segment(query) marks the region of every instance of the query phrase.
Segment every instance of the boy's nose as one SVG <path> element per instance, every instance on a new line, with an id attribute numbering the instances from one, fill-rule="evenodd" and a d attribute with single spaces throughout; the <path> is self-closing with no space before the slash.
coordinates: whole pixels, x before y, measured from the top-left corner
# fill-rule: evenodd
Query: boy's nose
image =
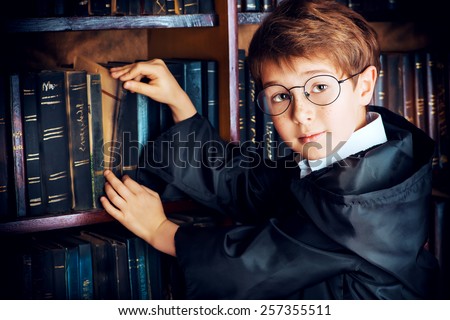
<path id="1" fill-rule="evenodd" d="M 315 107 L 312 102 L 309 101 L 303 93 L 295 93 L 292 98 L 291 115 L 292 119 L 295 124 L 307 124 L 313 120 L 315 111 Z"/>

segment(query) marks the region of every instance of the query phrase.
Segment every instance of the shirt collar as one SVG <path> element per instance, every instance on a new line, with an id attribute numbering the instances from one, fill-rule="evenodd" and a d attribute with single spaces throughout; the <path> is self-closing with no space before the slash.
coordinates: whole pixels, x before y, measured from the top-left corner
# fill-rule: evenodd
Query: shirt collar
<path id="1" fill-rule="evenodd" d="M 345 143 L 336 151 L 324 158 L 313 160 L 304 159 L 299 162 L 299 166 L 302 172 L 306 170 L 306 174 L 302 174 L 302 177 L 313 171 L 319 170 L 325 167 L 333 164 L 333 163 L 346 158 L 353 154 L 355 154 L 368 149 L 372 147 L 386 142 L 387 139 L 381 115 L 375 112 L 368 112 L 366 116 L 367 125 L 355 131 Z"/>

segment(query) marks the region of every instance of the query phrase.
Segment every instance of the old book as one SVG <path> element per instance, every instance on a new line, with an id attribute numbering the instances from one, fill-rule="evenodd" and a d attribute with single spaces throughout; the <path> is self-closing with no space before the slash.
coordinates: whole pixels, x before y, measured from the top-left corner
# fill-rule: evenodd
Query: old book
<path id="1" fill-rule="evenodd" d="M 68 120 L 70 164 L 72 199 L 72 209 L 77 210 L 87 210 L 93 208 L 92 191 L 91 160 L 90 155 L 89 124 L 89 117 L 87 93 L 87 82 L 86 71 L 74 70 L 65 70 L 66 102 Z"/>
<path id="2" fill-rule="evenodd" d="M 114 0 L 89 0 L 88 3 L 88 11 L 89 15 L 98 16 L 111 15 L 112 11 L 112 1 Z"/>
<path id="3" fill-rule="evenodd" d="M 23 132 L 22 108 L 20 86 L 20 78 L 19 74 L 12 74 L 10 77 L 10 114 L 12 142 L 12 157 L 14 172 L 13 170 L 15 202 L 14 202 L 16 215 L 23 218 L 26 214 L 26 175 Z"/>
<path id="4" fill-rule="evenodd" d="M 91 247 L 91 243 L 79 238 L 72 234 L 61 234 L 56 235 L 55 241 L 57 241 L 68 248 L 77 247 L 77 254 L 73 252 L 75 260 L 75 255 L 78 255 L 78 263 L 77 268 L 78 276 L 77 290 L 71 290 L 70 298 L 71 297 L 79 296 L 80 297 L 75 299 L 86 300 L 92 300 L 94 297 L 93 263 Z M 75 274 L 74 277 L 77 277 Z"/>
<path id="5" fill-rule="evenodd" d="M 111 77 L 109 70 L 105 67 L 86 57 L 82 56 L 76 56 L 74 60 L 74 70 L 84 70 L 90 73 L 97 73 L 101 75 L 102 99 L 102 112 L 104 152 L 104 163 L 103 167 L 116 171 L 120 163 L 117 157 L 117 143 L 115 135 L 117 132 L 116 124 L 118 109 L 120 102 L 125 91 L 123 90 L 121 82 Z"/>
<path id="6" fill-rule="evenodd" d="M 111 272 L 112 262 L 111 251 L 107 242 L 84 231 L 79 234 L 75 235 L 78 238 L 89 243 L 90 243 L 92 256 L 92 264 L 93 286 L 94 299 L 104 300 L 105 299 L 114 299 L 113 285 L 114 285 Z"/>
<path id="7" fill-rule="evenodd" d="M 386 53 L 381 53 L 379 58 L 380 60 L 380 68 L 377 80 L 375 86 L 374 92 L 372 100 L 372 104 L 379 106 L 385 107 L 387 105 L 388 87 L 387 81 L 388 79 L 387 68 Z"/>
<path id="8" fill-rule="evenodd" d="M 0 164 L 1 162 L 0 171 L 0 218 L 11 217 L 13 214 L 13 209 L 10 204 L 11 199 L 13 195 L 10 182 L 11 177 L 10 170 L 10 166 L 12 165 L 11 150 L 11 133 L 9 120 L 7 116 L 9 115 L 9 108 L 8 81 L 7 77 L 2 75 L 0 78 Z"/>
<path id="9" fill-rule="evenodd" d="M 184 0 L 184 14 L 198 14 L 199 12 L 199 1 L 201 0 Z"/>
<path id="10" fill-rule="evenodd" d="M 426 63 L 425 56 L 424 52 L 420 51 L 414 51 L 414 66 L 415 64 L 414 73 L 414 82 L 415 104 L 415 114 L 416 120 L 415 122 L 416 126 L 425 132 L 428 132 L 427 113 L 425 109 L 426 91 Z"/>
<path id="11" fill-rule="evenodd" d="M 87 92 L 89 111 L 88 115 L 89 121 L 89 140 L 91 164 L 92 191 L 93 205 L 94 208 L 101 208 L 100 198 L 104 193 L 104 185 L 105 181 L 103 173 L 104 158 L 103 155 L 103 137 L 102 102 L 101 75 L 97 73 L 93 74 L 87 72 Z"/>
<path id="12" fill-rule="evenodd" d="M 246 86 L 245 63 L 246 58 L 245 54 L 245 50 L 239 48 L 238 53 L 238 87 L 239 97 L 238 108 L 239 114 L 238 118 L 239 124 L 239 140 L 241 144 L 247 142 L 247 120 L 246 97 Z"/>
<path id="13" fill-rule="evenodd" d="M 23 106 L 24 146 L 26 161 L 27 208 L 27 214 L 31 216 L 39 216 L 44 214 L 46 208 L 45 203 L 46 195 L 43 187 L 41 154 L 40 153 L 40 131 L 38 115 L 37 80 L 37 75 L 34 71 L 21 74 L 21 93 Z"/>
<path id="14" fill-rule="evenodd" d="M 256 89 L 255 82 L 249 70 L 247 60 L 245 60 L 245 78 L 246 76 L 245 82 L 246 86 L 245 90 L 246 94 L 246 109 L 247 117 L 246 121 L 247 129 L 247 140 L 252 146 L 256 146 L 257 135 L 256 130 L 256 111 L 257 107 L 256 106 Z"/>
<path id="15" fill-rule="evenodd" d="M 89 232 L 90 235 L 106 242 L 110 260 L 108 263 L 109 277 L 111 288 L 111 299 L 117 299 L 122 300 L 131 298 L 130 285 L 128 267 L 128 259 L 126 243 L 118 240 L 117 238 L 108 236 L 101 232 Z"/>
<path id="16" fill-rule="evenodd" d="M 401 57 L 402 61 L 401 67 L 402 69 L 402 82 L 403 86 L 402 90 L 403 98 L 403 114 L 406 119 L 415 125 L 415 120 L 414 87 L 414 68 L 413 57 L 411 52 L 404 52 Z"/>
<path id="17" fill-rule="evenodd" d="M 38 115 L 40 128 L 41 146 L 40 154 L 41 156 L 43 183 L 46 193 L 45 205 L 47 213 L 60 213 L 70 211 L 72 206 L 72 198 L 69 153 L 69 138 L 66 109 L 66 101 L 65 80 L 64 71 L 42 71 L 38 73 Z"/>
<path id="18" fill-rule="evenodd" d="M 166 0 L 152 0 L 153 4 L 153 8 L 152 13 L 154 15 L 165 15 L 167 14 L 166 5 Z"/>
<path id="19" fill-rule="evenodd" d="M 387 79 L 388 88 L 387 103 L 385 107 L 398 114 L 404 116 L 403 112 L 404 108 L 403 97 L 403 88 L 402 65 L 402 57 L 403 53 L 397 52 L 390 52 L 386 53 L 387 67 Z"/>
<path id="20" fill-rule="evenodd" d="M 204 100 L 203 105 L 206 106 L 207 112 L 207 117 L 213 127 L 219 130 L 219 117 L 218 76 L 218 62 L 215 60 L 202 60 L 202 68 L 203 78 L 202 82 L 204 86 L 203 95 Z"/>
<path id="21" fill-rule="evenodd" d="M 438 84 L 439 78 L 437 66 L 438 64 L 438 56 L 433 52 L 429 51 L 425 53 L 425 60 L 426 96 L 425 102 L 424 109 L 427 115 L 426 117 L 427 121 L 427 133 L 436 143 L 435 147 L 435 151 L 432 160 L 432 168 L 436 175 L 439 169 L 439 138 L 438 134 L 439 130 L 438 125 L 437 96 Z"/>

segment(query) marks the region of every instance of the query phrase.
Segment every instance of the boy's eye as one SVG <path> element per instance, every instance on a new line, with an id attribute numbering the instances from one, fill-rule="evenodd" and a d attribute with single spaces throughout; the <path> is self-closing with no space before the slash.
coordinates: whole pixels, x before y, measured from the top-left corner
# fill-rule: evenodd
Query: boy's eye
<path id="1" fill-rule="evenodd" d="M 325 91 L 328 87 L 328 85 L 326 84 L 318 84 L 314 85 L 311 89 L 311 93 L 319 93 Z"/>
<path id="2" fill-rule="evenodd" d="M 273 98 L 272 100 L 274 103 L 278 103 L 288 100 L 290 100 L 290 96 L 289 93 L 278 93 L 280 94 L 276 94 Z"/>

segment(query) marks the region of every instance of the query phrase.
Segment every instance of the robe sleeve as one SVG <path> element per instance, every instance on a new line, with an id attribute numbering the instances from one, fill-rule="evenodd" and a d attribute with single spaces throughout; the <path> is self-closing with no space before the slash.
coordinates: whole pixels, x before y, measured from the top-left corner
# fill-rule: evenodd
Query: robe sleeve
<path id="1" fill-rule="evenodd" d="M 204 117 L 197 114 L 173 126 L 154 141 L 149 143 L 139 170 L 139 182 L 148 186 L 152 185 L 151 181 L 155 175 L 182 191 L 198 202 L 214 210 L 225 214 L 241 222 L 253 222 L 267 219 L 280 211 L 276 204 L 282 201 L 289 193 L 289 183 L 282 183 L 286 178 L 285 164 L 273 162 L 263 158 L 259 149 L 254 147 L 225 142 L 219 136 L 216 131 Z"/>

